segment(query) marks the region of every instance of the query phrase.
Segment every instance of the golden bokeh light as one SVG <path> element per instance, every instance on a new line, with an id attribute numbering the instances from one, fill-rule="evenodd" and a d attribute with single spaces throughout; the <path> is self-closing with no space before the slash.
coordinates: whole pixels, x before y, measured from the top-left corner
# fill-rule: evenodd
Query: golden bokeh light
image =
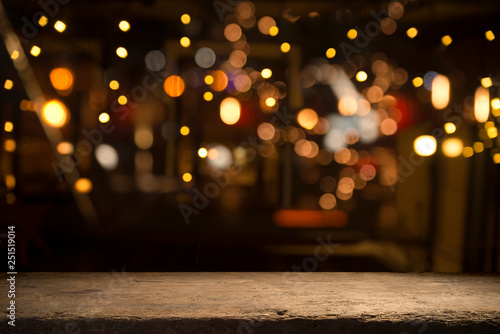
<path id="1" fill-rule="evenodd" d="M 17 147 L 16 141 L 12 139 L 6 139 L 4 142 L 4 150 L 7 152 L 14 152 L 16 149 L 16 145 Z"/>
<path id="2" fill-rule="evenodd" d="M 208 154 L 208 152 L 206 148 L 202 147 L 198 150 L 198 156 L 201 158 L 206 158 Z"/>
<path id="3" fill-rule="evenodd" d="M 474 103 L 474 115 L 477 122 L 483 123 L 487 121 L 489 117 L 489 108 L 490 104 L 489 97 L 489 90 L 481 86 L 476 89 Z"/>
<path id="4" fill-rule="evenodd" d="M 280 49 L 282 53 L 288 53 L 290 51 L 291 47 L 291 45 L 289 43 L 285 42 L 281 44 Z"/>
<path id="5" fill-rule="evenodd" d="M 191 22 L 191 18 L 189 14 L 183 14 L 180 19 L 181 19 L 181 22 L 185 25 L 189 24 Z"/>
<path id="6" fill-rule="evenodd" d="M 13 123 L 9 121 L 7 121 L 6 123 L 5 121 L 4 127 L 4 131 L 7 132 L 12 132 L 14 127 Z"/>
<path id="7" fill-rule="evenodd" d="M 43 15 L 39 18 L 38 23 L 41 27 L 44 27 L 48 22 L 48 18 L 45 16 Z"/>
<path id="8" fill-rule="evenodd" d="M 449 80 L 446 76 L 442 75 L 437 75 L 432 82 L 432 86 L 431 97 L 432 103 L 435 109 L 440 110 L 446 108 L 449 102 L 450 94 L 450 84 Z"/>
<path id="9" fill-rule="evenodd" d="M 420 77 L 415 77 L 412 81 L 412 82 L 414 86 L 415 87 L 419 87 L 423 85 L 423 79 Z"/>
<path id="10" fill-rule="evenodd" d="M 8 189 L 12 189 L 15 188 L 16 183 L 16 179 L 14 175 L 10 174 L 6 174 L 8 175 L 5 175 L 5 184 Z"/>
<path id="11" fill-rule="evenodd" d="M 279 33 L 279 28 L 276 26 L 272 26 L 269 30 L 269 35 L 274 37 L 275 36 Z"/>
<path id="12" fill-rule="evenodd" d="M 99 122 L 104 123 L 102 124 L 109 122 L 110 118 L 109 114 L 104 112 L 100 114 L 98 118 L 99 120 Z"/>
<path id="13" fill-rule="evenodd" d="M 329 193 L 325 193 L 327 194 L 324 194 L 320 197 L 319 202 L 320 207 L 324 210 L 331 210 L 335 207 L 336 203 L 336 199 L 334 195 Z"/>
<path id="14" fill-rule="evenodd" d="M 491 107 L 494 109 L 498 109 L 496 110 L 500 109 L 500 98 L 495 98 L 491 100 Z"/>
<path id="15" fill-rule="evenodd" d="M 356 80 L 359 82 L 363 82 L 367 80 L 368 76 L 366 72 L 364 71 L 359 71 L 356 75 Z"/>
<path id="16" fill-rule="evenodd" d="M 432 136 L 428 135 L 424 135 L 417 137 L 414 142 L 414 149 L 417 154 L 421 156 L 429 156 L 433 155 L 436 151 L 437 147 L 437 143 L 436 139 Z"/>
<path id="17" fill-rule="evenodd" d="M 272 75 L 272 71 L 268 68 L 266 68 L 261 71 L 261 76 L 265 79 L 269 79 Z"/>
<path id="18" fill-rule="evenodd" d="M 463 151 L 463 143 L 461 139 L 457 138 L 447 138 L 442 142 L 442 146 L 441 146 L 443 154 L 447 157 L 453 158 L 462 155 Z"/>
<path id="19" fill-rule="evenodd" d="M 41 114 L 43 121 L 48 125 L 52 127 L 61 127 L 66 124 L 69 117 L 68 111 L 65 105 L 61 102 L 57 100 L 46 101 L 42 107 Z"/>
<path id="20" fill-rule="evenodd" d="M 74 151 L 74 146 L 70 142 L 64 141 L 59 143 L 58 142 L 56 149 L 59 154 L 66 155 L 72 154 Z"/>
<path id="21" fill-rule="evenodd" d="M 347 95 L 342 97 L 341 97 L 338 102 L 338 109 L 340 114 L 344 116 L 350 116 L 354 115 L 357 111 L 358 107 L 358 103 L 355 97 L 353 96 Z"/>
<path id="22" fill-rule="evenodd" d="M 485 36 L 488 41 L 492 41 L 496 38 L 495 37 L 494 33 L 490 30 L 489 30 L 485 32 Z"/>
<path id="23" fill-rule="evenodd" d="M 498 130 L 497 128 L 493 126 L 494 127 L 489 127 L 487 130 L 487 134 L 489 138 L 496 138 L 498 135 Z"/>
<path id="24" fill-rule="evenodd" d="M 274 97 L 270 97 L 265 100 L 265 102 L 266 106 L 271 107 L 275 106 L 276 104 L 276 99 L 272 98 Z"/>
<path id="25" fill-rule="evenodd" d="M 114 90 L 118 90 L 120 86 L 118 82 L 119 81 L 113 80 L 109 82 L 109 85 L 110 89 Z"/>
<path id="26" fill-rule="evenodd" d="M 90 179 L 86 178 L 79 178 L 75 183 L 74 185 L 74 189 L 79 193 L 81 193 L 86 194 L 91 192 L 93 188 L 93 185 Z"/>
<path id="27" fill-rule="evenodd" d="M 211 75 L 206 75 L 204 79 L 204 82 L 208 85 L 212 85 L 214 82 L 214 77 Z"/>
<path id="28" fill-rule="evenodd" d="M 220 109 L 220 115 L 221 119 L 225 124 L 232 125 L 238 122 L 240 118 L 241 113 L 241 109 L 240 102 L 236 99 L 231 97 L 227 97 L 221 102 Z"/>
<path id="29" fill-rule="evenodd" d="M 35 57 L 38 57 L 39 56 L 41 52 L 41 48 L 35 45 L 31 48 L 30 53 L 31 55 Z"/>
<path id="30" fill-rule="evenodd" d="M 454 123 L 448 122 L 449 123 L 445 123 L 444 127 L 445 131 L 447 134 L 451 134 L 455 132 L 456 131 L 456 127 Z"/>
<path id="31" fill-rule="evenodd" d="M 185 48 L 189 47 L 191 43 L 190 39 L 187 37 L 185 36 L 180 39 L 180 45 Z"/>
<path id="32" fill-rule="evenodd" d="M 352 40 L 356 38 L 358 34 L 357 30 L 355 29 L 350 29 L 347 33 L 347 37 Z"/>
<path id="33" fill-rule="evenodd" d="M 126 32 L 130 29 L 130 25 L 128 21 L 124 20 L 123 20 L 121 21 L 120 21 L 118 26 L 121 31 Z"/>
<path id="34" fill-rule="evenodd" d="M 318 117 L 317 113 L 313 109 L 307 108 L 305 108 L 300 111 L 297 116 L 297 121 L 299 125 L 306 129 L 310 130 L 314 128 L 318 121 Z"/>
<path id="35" fill-rule="evenodd" d="M 62 33 L 66 28 L 66 24 L 61 21 L 57 21 L 54 25 L 54 27 L 58 32 Z"/>
<path id="36" fill-rule="evenodd" d="M 473 149 L 475 153 L 480 153 L 484 151 L 484 144 L 481 142 L 475 142 L 473 145 Z"/>
<path id="37" fill-rule="evenodd" d="M 210 86 L 214 91 L 219 92 L 225 90 L 229 82 L 228 78 L 225 72 L 221 70 L 216 70 L 211 72 L 212 78 L 213 76 L 214 81 Z"/>
<path id="38" fill-rule="evenodd" d="M 213 98 L 213 93 L 208 91 L 204 93 L 203 96 L 204 100 L 207 101 L 211 101 Z"/>
<path id="39" fill-rule="evenodd" d="M 464 147 L 463 152 L 464 153 L 462 153 L 465 158 L 467 158 L 471 157 L 474 153 L 474 151 L 472 147 Z"/>
<path id="40" fill-rule="evenodd" d="M 330 59 L 335 57 L 336 53 L 336 50 L 333 48 L 328 48 L 326 52 L 326 57 Z"/>
<path id="41" fill-rule="evenodd" d="M 165 80 L 164 85 L 164 90 L 166 94 L 172 97 L 178 97 L 182 95 L 184 91 L 185 87 L 185 84 L 183 79 L 179 76 L 175 75 L 171 75 Z"/>
<path id="42" fill-rule="evenodd" d="M 19 55 L 20 55 L 18 51 L 16 50 L 14 50 L 11 55 L 11 59 L 15 60 L 18 59 Z"/>
<path id="43" fill-rule="evenodd" d="M 187 126 L 182 126 L 180 129 L 180 134 L 184 136 L 187 136 L 190 132 L 190 128 Z"/>
<path id="44" fill-rule="evenodd" d="M 49 77 L 52 85 L 56 90 L 61 91 L 68 91 L 72 89 L 74 81 L 74 77 L 72 71 L 66 68 L 55 68 L 50 72 Z"/>
<path id="45" fill-rule="evenodd" d="M 122 95 L 120 96 L 119 96 L 117 100 L 120 105 L 126 105 L 128 102 L 128 100 L 126 96 Z"/>
<path id="46" fill-rule="evenodd" d="M 493 160 L 495 164 L 500 164 L 500 153 L 495 153 L 493 156 Z"/>
<path id="47" fill-rule="evenodd" d="M 13 87 L 13 81 L 9 79 L 7 79 L 4 84 L 4 88 L 7 90 L 11 90 Z"/>
<path id="48" fill-rule="evenodd" d="M 193 178 L 191 174 L 189 173 L 184 173 L 182 176 L 183 181 L 187 183 L 191 182 Z"/>
<path id="49" fill-rule="evenodd" d="M 412 27 L 408 29 L 406 33 L 407 33 L 407 36 L 411 39 L 412 39 L 417 36 L 418 32 L 418 30 L 414 27 Z"/>
<path id="50" fill-rule="evenodd" d="M 154 140 L 153 134 L 150 128 L 144 127 L 139 127 L 141 128 L 137 128 L 134 134 L 134 141 L 137 147 L 141 149 L 146 150 L 152 147 Z"/>
<path id="51" fill-rule="evenodd" d="M 118 47 L 116 50 L 116 54 L 121 58 L 126 58 L 128 55 L 128 51 L 123 47 Z"/>
<path id="52" fill-rule="evenodd" d="M 276 22 L 275 21 L 272 17 L 268 16 L 263 16 L 258 22 L 258 27 L 259 31 L 263 34 L 268 35 L 270 34 L 270 29 L 274 26 L 276 26 Z"/>
<path id="53" fill-rule="evenodd" d="M 452 40 L 451 36 L 447 35 L 446 35 L 441 38 L 441 40 L 442 44 L 446 46 L 450 45 L 451 44 L 453 40 Z"/>
<path id="54" fill-rule="evenodd" d="M 481 79 L 481 85 L 486 88 L 487 88 L 491 87 L 493 83 L 492 82 L 491 78 L 489 77 L 485 77 Z"/>

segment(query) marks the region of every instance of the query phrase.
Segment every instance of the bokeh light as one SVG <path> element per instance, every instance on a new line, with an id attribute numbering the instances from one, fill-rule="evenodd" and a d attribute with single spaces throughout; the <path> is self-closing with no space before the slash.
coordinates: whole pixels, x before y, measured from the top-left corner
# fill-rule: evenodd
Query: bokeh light
<path id="1" fill-rule="evenodd" d="M 297 116 L 297 121 L 299 125 L 306 129 L 310 130 L 314 128 L 318 121 L 318 116 L 316 112 L 312 109 L 308 108 L 305 108 L 300 111 Z"/>
<path id="2" fill-rule="evenodd" d="M 124 20 L 123 20 L 121 21 L 120 21 L 118 26 L 121 31 L 126 32 L 130 29 L 130 25 L 128 21 Z"/>
<path id="3" fill-rule="evenodd" d="M 201 158 L 206 158 L 208 154 L 208 152 L 206 148 L 202 147 L 200 148 L 199 148 L 198 152 L 198 156 Z"/>
<path id="4" fill-rule="evenodd" d="M 109 114 L 105 112 L 104 112 L 100 114 L 98 118 L 99 120 L 99 122 L 104 123 L 102 124 L 109 122 L 110 118 Z"/>
<path id="5" fill-rule="evenodd" d="M 70 90 L 73 86 L 74 80 L 73 72 L 66 68 L 55 68 L 50 72 L 49 76 L 52 86 L 57 90 L 62 91 L 66 91 Z"/>
<path id="6" fill-rule="evenodd" d="M 336 203 L 336 199 L 334 195 L 329 193 L 325 193 L 327 194 L 324 194 L 320 197 L 319 202 L 320 207 L 324 210 L 331 210 L 335 207 Z"/>
<path id="7" fill-rule="evenodd" d="M 424 135 L 417 137 L 414 142 L 414 149 L 417 154 L 421 156 L 429 156 L 433 155 L 436 151 L 437 147 L 437 143 L 436 139 L 432 136 L 428 135 Z"/>
<path id="8" fill-rule="evenodd" d="M 66 28 L 66 24 L 61 21 L 56 21 L 55 25 L 54 23 L 54 27 L 58 32 L 62 33 Z"/>
<path id="9" fill-rule="evenodd" d="M 457 138 L 448 138 L 443 141 L 441 146 L 443 154 L 448 157 L 452 158 L 460 156 L 463 152 L 463 143 L 461 139 Z"/>
<path id="10" fill-rule="evenodd" d="M 90 179 L 86 178 L 80 178 L 75 182 L 74 186 L 74 190 L 75 188 L 76 192 L 86 194 L 91 192 L 93 188 L 93 185 Z"/>
<path id="11" fill-rule="evenodd" d="M 164 90 L 166 94 L 172 97 L 177 97 L 181 96 L 184 91 L 185 87 L 185 85 L 184 80 L 180 77 L 176 75 L 171 75 L 165 80 L 164 85 Z"/>
<path id="12" fill-rule="evenodd" d="M 57 100 L 46 101 L 42 107 L 41 115 L 44 122 L 52 127 L 61 127 L 66 124 L 69 117 L 68 111 L 65 105 L 61 102 Z"/>
<path id="13" fill-rule="evenodd" d="M 285 42 L 281 44 L 280 49 L 282 53 L 288 53 L 290 51 L 291 47 L 289 43 Z"/>
<path id="14" fill-rule="evenodd" d="M 195 54 L 195 61 L 198 66 L 202 68 L 209 68 L 214 64 L 216 60 L 216 56 L 214 51 L 211 49 L 207 47 L 203 47 L 199 49 L 198 49 Z"/>
<path id="15" fill-rule="evenodd" d="M 489 117 L 489 109 L 490 105 L 489 96 L 489 90 L 481 86 L 476 89 L 475 93 L 474 106 L 474 116 L 477 122 L 483 123 L 487 121 Z"/>
<path id="16" fill-rule="evenodd" d="M 112 170 L 116 168 L 119 162 L 119 157 L 117 152 L 113 146 L 106 144 L 102 144 L 96 147 L 95 154 L 96 159 L 103 169 L 108 170 Z"/>
<path id="17" fill-rule="evenodd" d="M 241 109 L 240 103 L 237 99 L 230 97 L 224 99 L 221 103 L 220 108 L 220 115 L 221 119 L 225 124 L 232 125 L 238 122 L 240 117 Z"/>
<path id="18" fill-rule="evenodd" d="M 431 97 L 432 103 L 435 109 L 440 110 L 446 108 L 449 102 L 450 94 L 450 85 L 449 80 L 446 76 L 438 75 L 433 78 L 432 84 Z"/>

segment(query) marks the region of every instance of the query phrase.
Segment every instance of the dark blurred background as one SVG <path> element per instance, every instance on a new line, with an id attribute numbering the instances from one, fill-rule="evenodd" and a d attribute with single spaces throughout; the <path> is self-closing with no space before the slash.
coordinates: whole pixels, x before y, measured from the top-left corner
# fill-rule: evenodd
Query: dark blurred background
<path id="1" fill-rule="evenodd" d="M 500 144 L 496 127 L 500 113 L 500 50 L 498 42 L 500 5 L 499 1 L 277 1 L 92 1 L 2 1 L 0 26 L 3 42 L 0 47 L 0 143 L 0 246 L 6 247 L 7 226 L 16 226 L 18 270 L 30 271 L 396 271 L 499 272 L 499 182 Z"/>

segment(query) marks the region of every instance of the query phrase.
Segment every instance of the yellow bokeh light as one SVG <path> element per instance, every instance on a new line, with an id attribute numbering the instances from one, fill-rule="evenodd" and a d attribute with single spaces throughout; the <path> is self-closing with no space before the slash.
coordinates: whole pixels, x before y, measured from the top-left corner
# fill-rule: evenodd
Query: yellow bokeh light
<path id="1" fill-rule="evenodd" d="M 436 151 L 437 147 L 437 143 L 436 139 L 432 136 L 428 135 L 424 135 L 417 137 L 414 142 L 414 149 L 417 154 L 421 156 L 429 156 L 433 155 Z"/>
<path id="2" fill-rule="evenodd" d="M 208 85 L 212 85 L 214 82 L 214 77 L 211 75 L 206 75 L 204 79 L 204 82 Z"/>
<path id="3" fill-rule="evenodd" d="M 7 79 L 4 84 L 4 88 L 7 90 L 9 90 L 13 88 L 13 81 L 8 79 Z"/>
<path id="4" fill-rule="evenodd" d="M 81 193 L 86 194 L 91 192 L 93 187 L 92 181 L 87 178 L 80 178 L 75 182 L 74 187 L 74 189 L 79 193 Z"/>
<path id="5" fill-rule="evenodd" d="M 180 129 L 180 134 L 184 136 L 187 136 L 190 132 L 190 130 L 188 126 L 182 126 Z"/>
<path id="6" fill-rule="evenodd" d="M 488 41 L 492 41 L 496 38 L 495 37 L 494 33 L 490 30 L 489 30 L 485 32 L 485 36 Z"/>
<path id="7" fill-rule="evenodd" d="M 191 42 L 189 38 L 184 36 L 180 40 L 180 44 L 181 46 L 186 48 L 190 46 Z"/>
<path id="8" fill-rule="evenodd" d="M 485 77 L 481 79 L 481 85 L 486 88 L 488 88 L 492 86 L 492 81 L 490 77 Z"/>
<path id="9" fill-rule="evenodd" d="M 180 19 L 181 19 L 181 22 L 186 25 L 190 23 L 191 22 L 191 18 L 189 14 L 183 14 Z"/>
<path id="10" fill-rule="evenodd" d="M 187 183 L 192 181 L 192 175 L 189 173 L 184 173 L 182 176 L 183 181 Z"/>
<path id="11" fill-rule="evenodd" d="M 474 151 L 472 147 L 464 147 L 463 152 L 464 153 L 462 153 L 465 158 L 467 158 L 471 157 L 474 153 Z"/>
<path id="12" fill-rule="evenodd" d="M 355 29 L 350 29 L 347 33 L 347 37 L 352 40 L 356 38 L 358 34 L 357 30 Z"/>
<path id="13" fill-rule="evenodd" d="M 12 139 L 8 139 L 4 141 L 4 150 L 7 152 L 14 152 L 16 149 L 16 141 Z"/>
<path id="14" fill-rule="evenodd" d="M 481 86 L 476 89 L 475 95 L 474 106 L 474 115 L 477 122 L 483 123 L 487 121 L 489 117 L 489 108 L 490 104 L 489 97 L 489 90 Z"/>
<path id="15" fill-rule="evenodd" d="M 499 164 L 500 162 L 500 153 L 495 153 L 493 156 L 493 160 L 495 164 Z"/>
<path id="16" fill-rule="evenodd" d="M 447 35 L 446 35 L 441 38 L 441 40 L 442 44 L 446 46 L 450 45 L 452 43 L 452 39 L 451 36 Z"/>
<path id="17" fill-rule="evenodd" d="M 181 96 L 184 91 L 185 87 L 185 84 L 182 78 L 176 75 L 172 75 L 167 78 L 164 83 L 164 90 L 166 94 L 172 97 L 177 97 Z"/>
<path id="18" fill-rule="evenodd" d="M 113 80 L 111 81 L 110 81 L 109 85 L 110 89 L 114 90 L 118 90 L 120 86 L 118 82 L 119 81 Z"/>
<path id="19" fill-rule="evenodd" d="M 35 57 L 38 57 L 41 52 L 41 48 L 35 45 L 31 48 L 30 53 L 31 55 Z"/>
<path id="20" fill-rule="evenodd" d="M 285 42 L 281 44 L 280 49 L 282 53 L 288 53 L 290 51 L 291 47 L 289 43 Z"/>
<path id="21" fill-rule="evenodd" d="M 206 158 L 208 154 L 208 152 L 206 148 L 202 147 L 198 150 L 198 156 L 201 158 Z"/>
<path id="22" fill-rule="evenodd" d="M 368 76 L 366 72 L 364 71 L 359 71 L 356 75 L 356 80 L 360 82 L 363 82 L 367 80 Z"/>
<path id="23" fill-rule="evenodd" d="M 272 98 L 274 97 L 270 97 L 265 100 L 265 102 L 266 106 L 271 107 L 275 106 L 276 104 L 276 99 Z"/>
<path id="24" fill-rule="evenodd" d="M 211 101 L 213 98 L 213 93 L 208 91 L 204 93 L 203 97 L 205 101 Z"/>
<path id="25" fill-rule="evenodd" d="M 449 80 L 446 76 L 442 75 L 437 75 L 432 82 L 432 86 L 431 97 L 432 103 L 435 109 L 440 110 L 446 108 L 449 102 L 450 94 L 450 84 Z"/>
<path id="26" fill-rule="evenodd" d="M 232 125 L 238 122 L 241 112 L 241 108 L 240 103 L 237 99 L 230 97 L 224 99 L 221 103 L 220 108 L 220 115 L 221 119 L 225 124 Z"/>
<path id="27" fill-rule="evenodd" d="M 278 34 L 279 30 L 280 29 L 276 26 L 272 26 L 269 30 L 269 35 L 272 36 L 276 36 Z"/>
<path id="28" fill-rule="evenodd" d="M 8 175 L 5 175 L 5 181 L 6 187 L 11 189 L 15 187 L 16 183 L 16 179 L 14 175 L 10 174 L 6 174 Z"/>
<path id="29" fill-rule="evenodd" d="M 484 144 L 481 142 L 475 142 L 473 145 L 474 152 L 476 153 L 480 153 L 484 151 Z"/>
<path id="30" fill-rule="evenodd" d="M 121 58 L 126 58 L 128 55 L 128 51 L 123 47 L 118 47 L 116 50 L 116 54 Z"/>
<path id="31" fill-rule="evenodd" d="M 128 102 L 128 100 L 126 96 L 122 95 L 118 97 L 118 100 L 117 100 L 120 105 L 126 105 Z"/>
<path id="32" fill-rule="evenodd" d="M 500 98 L 495 98 L 491 100 L 491 107 L 494 109 L 500 109 Z"/>
<path id="33" fill-rule="evenodd" d="M 308 108 L 305 108 L 300 111 L 297 116 L 297 121 L 299 125 L 306 129 L 310 130 L 314 128 L 318 121 L 318 116 L 316 112 L 312 109 Z"/>
<path id="34" fill-rule="evenodd" d="M 454 124 L 450 122 L 446 123 L 445 122 L 444 128 L 447 134 L 451 134 L 455 132 L 456 131 L 456 127 L 455 124 Z"/>
<path id="35" fill-rule="evenodd" d="M 15 60 L 18 59 L 19 55 L 19 52 L 16 50 L 14 50 L 11 55 L 11 59 Z"/>
<path id="36" fill-rule="evenodd" d="M 43 15 L 39 18 L 38 23 L 41 27 L 44 27 L 48 22 L 48 18 L 45 16 Z"/>
<path id="37" fill-rule="evenodd" d="M 54 25 L 54 27 L 58 32 L 62 33 L 66 28 L 66 24 L 61 21 L 57 21 Z"/>
<path id="38" fill-rule="evenodd" d="M 334 48 L 331 48 L 327 49 L 326 53 L 326 57 L 330 59 L 334 57 L 335 57 L 336 53 L 336 50 Z"/>
<path id="39" fill-rule="evenodd" d="M 49 77 L 52 85 L 56 90 L 63 91 L 67 91 L 71 89 L 73 87 L 74 79 L 73 73 L 68 69 L 66 68 L 55 68 L 50 72 Z"/>
<path id="40" fill-rule="evenodd" d="M 412 81 L 412 82 L 414 86 L 414 87 L 418 87 L 422 86 L 423 82 L 423 79 L 420 77 L 415 77 Z"/>
<path id="41" fill-rule="evenodd" d="M 489 138 L 496 138 L 498 135 L 498 129 L 495 127 L 491 127 L 487 129 L 487 134 Z"/>
<path id="42" fill-rule="evenodd" d="M 407 36 L 411 39 L 412 39 L 417 36 L 418 32 L 418 30 L 416 28 L 412 27 L 408 29 L 406 33 L 407 33 Z"/>
<path id="43" fill-rule="evenodd" d="M 442 150 L 444 155 L 451 158 L 457 157 L 463 154 L 463 143 L 461 139 L 457 138 L 448 138 L 443 141 L 442 146 Z"/>
<path id="44" fill-rule="evenodd" d="M 104 123 L 102 124 L 109 122 L 110 118 L 109 114 L 104 112 L 100 114 L 98 118 L 99 120 L 99 122 Z"/>
<path id="45" fill-rule="evenodd" d="M 8 121 L 6 123 L 5 121 L 4 128 L 5 132 L 12 132 L 14 127 L 12 122 Z"/>
<path id="46" fill-rule="evenodd" d="M 268 68 L 266 68 L 261 71 L 261 76 L 266 79 L 270 78 L 272 75 L 272 71 Z"/>
<path id="47" fill-rule="evenodd" d="M 119 22 L 119 26 L 118 24 L 120 30 L 124 32 L 128 31 L 130 29 L 130 25 L 128 21 L 124 20 L 123 20 Z"/>
<path id="48" fill-rule="evenodd" d="M 67 122 L 69 115 L 66 106 L 61 102 L 57 100 L 52 100 L 45 103 L 42 107 L 41 115 L 44 122 L 50 126 L 55 127 L 61 127 Z"/>

